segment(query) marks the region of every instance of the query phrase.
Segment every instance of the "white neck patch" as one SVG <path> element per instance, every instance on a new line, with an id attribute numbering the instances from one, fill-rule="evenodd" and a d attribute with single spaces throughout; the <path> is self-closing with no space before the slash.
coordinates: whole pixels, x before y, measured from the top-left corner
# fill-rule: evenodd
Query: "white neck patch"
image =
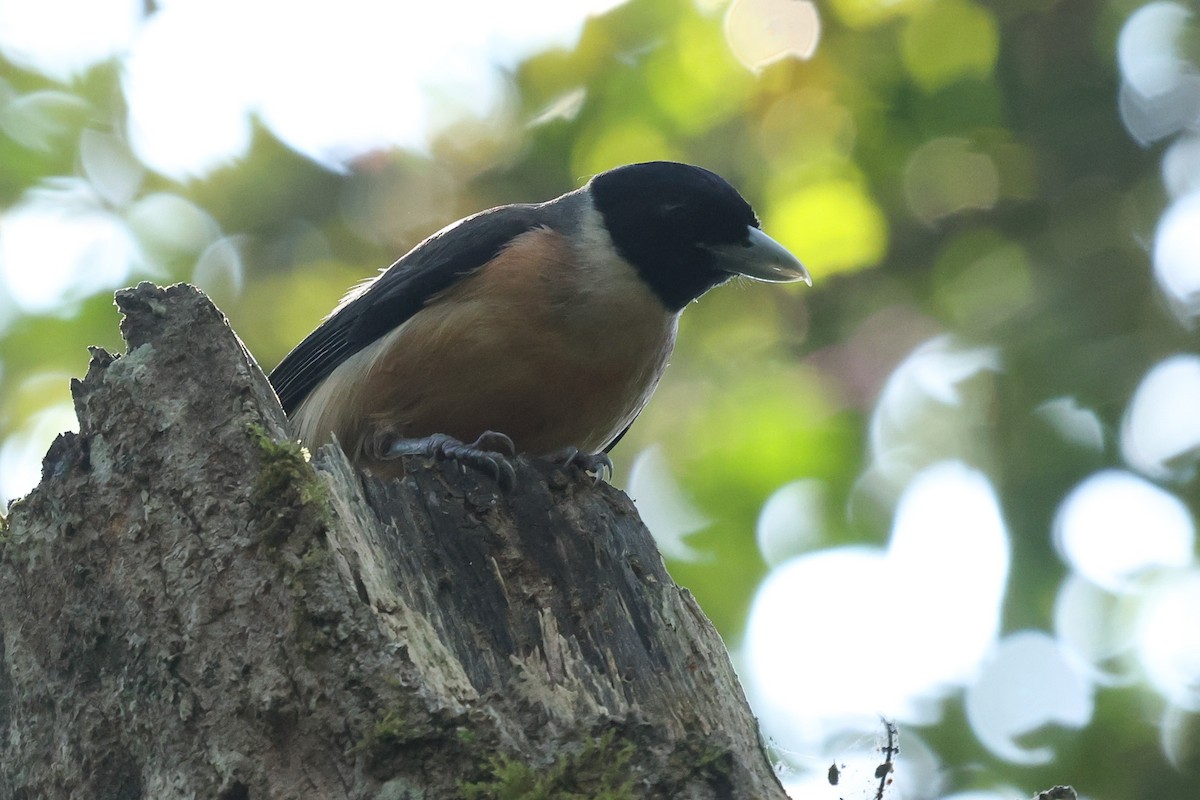
<path id="1" fill-rule="evenodd" d="M 619 302 L 644 314 L 653 314 L 656 309 L 660 316 L 678 316 L 666 309 L 633 265 L 621 256 L 591 198 L 586 196 L 586 203 L 581 205 L 579 228 L 573 238 L 578 256 L 578 266 L 581 272 L 578 290 L 593 302 L 606 307 L 612 302 Z"/>

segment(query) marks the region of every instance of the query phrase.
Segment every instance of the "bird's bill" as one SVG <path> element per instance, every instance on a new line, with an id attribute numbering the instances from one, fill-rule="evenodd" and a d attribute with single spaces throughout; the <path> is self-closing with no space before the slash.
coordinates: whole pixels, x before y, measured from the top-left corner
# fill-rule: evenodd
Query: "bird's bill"
<path id="1" fill-rule="evenodd" d="M 733 244 L 713 246 L 707 248 L 717 256 L 717 267 L 728 272 L 741 275 L 763 282 L 782 283 L 802 281 L 811 286 L 813 281 L 803 264 L 784 247 L 758 228 L 749 227 L 746 240 Z"/>

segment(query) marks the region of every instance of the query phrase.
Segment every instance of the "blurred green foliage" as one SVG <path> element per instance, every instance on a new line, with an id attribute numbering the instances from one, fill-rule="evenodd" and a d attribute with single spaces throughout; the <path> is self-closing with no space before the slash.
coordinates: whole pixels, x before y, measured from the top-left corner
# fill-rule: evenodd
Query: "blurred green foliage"
<path id="1" fill-rule="evenodd" d="M 680 0 L 635 0 L 587 24 L 578 46 L 533 54 L 510 75 L 512 99 L 494 118 L 460 121 L 438 134 L 427 153 L 383 152 L 360 159 L 348 174 L 331 173 L 289 150 L 260 127 L 245 159 L 184 186 L 149 174 L 140 192 L 176 194 L 211 215 L 224 235 L 236 236 L 244 273 L 242 286 L 207 286 L 264 368 L 269 369 L 327 313 L 344 291 L 449 221 L 495 204 L 552 198 L 604 168 L 664 157 L 701 164 L 725 176 L 753 202 L 767 229 L 799 255 L 814 275 L 815 288 L 750 285 L 720 289 L 686 312 L 673 367 L 656 397 L 615 454 L 620 479 L 643 448 L 661 443 L 686 494 L 712 524 L 687 541 L 710 558 L 669 566 L 736 646 L 756 587 L 768 571 L 755 542 L 756 516 L 774 489 L 799 478 L 819 478 L 828 489 L 828 524 L 821 546 L 886 539 L 887 509 L 847 511 L 866 460 L 869 414 L 888 375 L 912 347 L 938 332 L 1001 349 L 1005 371 L 987 397 L 990 430 L 980 432 L 980 462 L 997 486 L 1015 550 L 1006 629 L 1049 628 L 1054 591 L 1064 573 L 1050 543 L 1053 515 L 1064 493 L 1093 470 L 1121 459 L 1111 443 L 1100 453 L 1052 438 L 1031 412 L 1046 400 L 1069 395 L 1097 413 L 1110 439 L 1142 374 L 1165 354 L 1197 348 L 1196 336 L 1173 320 L 1153 288 L 1145 244 L 1165 203 L 1156 151 L 1135 145 L 1118 118 L 1115 39 L 1134 2 L 1125 1 L 832 0 L 821 5 L 822 39 L 812 60 L 782 60 L 756 74 L 739 64 L 726 46 L 719 7 Z M 1060 751 L 1055 763 L 1034 769 L 1005 765 L 974 741 L 958 707 L 924 733 L 959 789 L 1004 782 L 1029 789 L 1069 780 L 1096 799 L 1189 798 L 1200 778 L 1165 766 L 1147 710 L 1155 699 L 1131 688 L 1103 692 L 1094 723 L 1082 733 L 1048 735 Z M 0 442 L 27 430 L 40 410 L 69 401 L 65 376 L 84 372 L 87 345 L 120 346 L 110 292 L 104 290 L 33 316 L 9 304 L 0 335 Z M 119 132 L 122 111 L 115 64 L 97 68 L 67 87 L 0 63 L 5 90 L 21 94 L 47 91 L 46 129 L 34 146 L 0 134 L 0 206 L 10 207 L 46 178 L 80 174 L 78 145 L 84 129 Z M 193 280 L 197 253 L 154 245 L 155 231 L 139 232 L 151 257 L 132 278 Z M 1200 501 L 1195 479 L 1176 489 L 1196 514 Z"/>

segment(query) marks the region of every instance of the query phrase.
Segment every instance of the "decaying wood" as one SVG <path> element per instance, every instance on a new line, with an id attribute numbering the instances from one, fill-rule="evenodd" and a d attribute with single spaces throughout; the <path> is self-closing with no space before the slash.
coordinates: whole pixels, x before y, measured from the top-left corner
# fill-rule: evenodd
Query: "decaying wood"
<path id="1" fill-rule="evenodd" d="M 356 474 L 336 448 L 326 448 L 311 464 L 289 440 L 285 420 L 265 378 L 218 311 L 195 288 L 143 286 L 117 293 L 129 353 L 118 357 L 95 349 L 86 378 L 72 385 L 81 432 L 61 436 L 46 456 L 42 483 L 12 508 L 0 545 L 0 798 L 486 798 L 490 797 L 783 798 L 722 643 L 691 597 L 673 583 L 628 498 L 575 470 L 519 460 L 515 489 L 502 493 L 487 475 L 412 458 L 406 478 L 385 483 Z"/>

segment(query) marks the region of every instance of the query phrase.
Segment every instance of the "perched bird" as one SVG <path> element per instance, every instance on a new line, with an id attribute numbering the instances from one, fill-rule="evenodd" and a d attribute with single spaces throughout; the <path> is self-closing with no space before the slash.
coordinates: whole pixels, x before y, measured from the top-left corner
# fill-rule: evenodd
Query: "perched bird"
<path id="1" fill-rule="evenodd" d="M 508 205 L 477 213 L 433 234 L 372 280 L 357 287 L 273 370 L 270 379 L 303 444 L 314 449 L 336 437 L 352 461 L 380 475 L 402 474 L 397 457 L 417 453 L 452 457 L 512 476 L 505 456 L 518 452 L 570 461 L 598 474 L 612 465 L 606 456 L 647 403 L 667 365 L 675 342 L 678 316 L 687 304 L 736 275 L 767 282 L 811 281 L 800 261 L 762 231 L 752 208 L 729 183 L 708 170 L 671 161 L 627 165 L 597 175 L 581 188 L 544 203 Z"/>

